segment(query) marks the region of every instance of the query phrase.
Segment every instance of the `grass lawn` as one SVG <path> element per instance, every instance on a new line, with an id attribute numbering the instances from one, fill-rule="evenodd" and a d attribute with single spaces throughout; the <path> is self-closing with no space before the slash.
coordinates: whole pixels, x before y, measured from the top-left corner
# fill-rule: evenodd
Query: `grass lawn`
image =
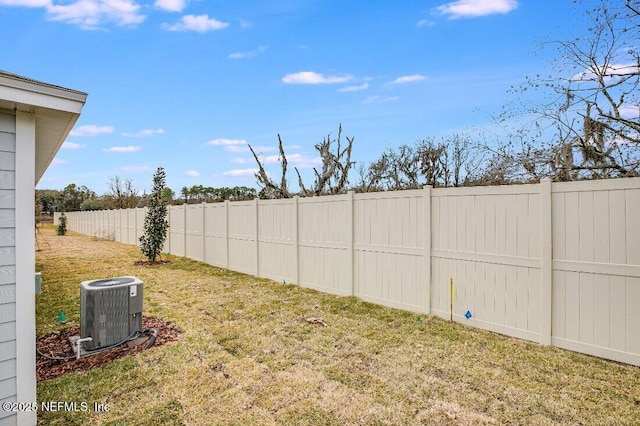
<path id="1" fill-rule="evenodd" d="M 79 324 L 79 283 L 83 280 L 133 274 L 144 281 L 144 313 L 173 321 L 185 332 L 181 340 L 114 361 L 106 366 L 37 383 L 38 401 L 95 402 L 108 404 L 108 412 L 38 412 L 41 424 L 112 424 L 116 425 L 191 424 L 281 425 L 286 424 L 330 425 L 357 424 L 640 424 L 640 369 L 483 331 L 439 319 L 365 303 L 353 297 L 340 297 L 232 272 L 172 255 L 171 263 L 149 267 L 132 265 L 143 258 L 138 248 L 75 234 L 57 237 L 51 225 L 40 232 L 36 266 L 43 276 L 42 294 L 36 297 L 37 335 Z M 309 317 L 322 318 L 328 326 L 306 322 Z M 70 321 L 64 326 L 56 318 L 62 310 Z"/>

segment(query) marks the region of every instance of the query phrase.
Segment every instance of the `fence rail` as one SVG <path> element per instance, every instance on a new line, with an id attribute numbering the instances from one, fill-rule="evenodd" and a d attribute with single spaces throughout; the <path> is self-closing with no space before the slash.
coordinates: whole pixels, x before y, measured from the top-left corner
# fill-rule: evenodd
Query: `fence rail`
<path id="1" fill-rule="evenodd" d="M 543 180 L 540 184 L 469 188 L 426 188 L 417 190 L 278 200 L 259 200 L 175 206 L 169 207 L 170 228 L 164 251 L 240 272 L 287 282 L 339 295 L 353 295 L 370 302 L 446 318 L 507 335 L 640 366 L 640 178 L 561 183 Z M 146 209 L 133 209 L 67 213 L 69 230 L 135 245 L 142 234 Z"/>

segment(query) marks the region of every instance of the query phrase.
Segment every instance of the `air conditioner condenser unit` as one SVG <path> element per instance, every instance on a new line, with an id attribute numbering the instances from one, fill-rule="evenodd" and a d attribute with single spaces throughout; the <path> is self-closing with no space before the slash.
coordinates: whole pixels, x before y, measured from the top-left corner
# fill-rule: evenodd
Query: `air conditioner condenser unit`
<path id="1" fill-rule="evenodd" d="M 89 351 L 107 347 L 121 342 L 134 333 L 142 330 L 143 282 L 138 278 L 131 276 L 123 276 L 80 282 L 80 338 L 92 337 L 91 341 L 84 342 L 85 349 Z"/>

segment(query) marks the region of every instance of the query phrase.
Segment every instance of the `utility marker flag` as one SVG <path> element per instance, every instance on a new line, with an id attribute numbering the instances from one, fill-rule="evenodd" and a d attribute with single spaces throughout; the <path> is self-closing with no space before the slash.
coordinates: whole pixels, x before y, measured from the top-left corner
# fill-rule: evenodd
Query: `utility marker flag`
<path id="1" fill-rule="evenodd" d="M 450 276 L 449 285 L 450 283 L 450 320 L 453 321 L 453 303 L 455 298 L 454 281 L 453 276 Z"/>

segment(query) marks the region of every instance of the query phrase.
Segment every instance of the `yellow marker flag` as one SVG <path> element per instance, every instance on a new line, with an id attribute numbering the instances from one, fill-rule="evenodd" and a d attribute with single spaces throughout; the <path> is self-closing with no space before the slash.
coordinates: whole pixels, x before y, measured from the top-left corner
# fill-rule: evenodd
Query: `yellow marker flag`
<path id="1" fill-rule="evenodd" d="M 453 276 L 450 276 L 450 293 L 451 299 L 449 299 L 453 302 L 455 299 L 455 289 L 454 280 Z"/>
<path id="2" fill-rule="evenodd" d="M 452 275 L 451 274 L 449 282 L 450 286 L 450 320 L 453 321 L 453 302 L 455 297 L 454 284 L 454 280 Z"/>

